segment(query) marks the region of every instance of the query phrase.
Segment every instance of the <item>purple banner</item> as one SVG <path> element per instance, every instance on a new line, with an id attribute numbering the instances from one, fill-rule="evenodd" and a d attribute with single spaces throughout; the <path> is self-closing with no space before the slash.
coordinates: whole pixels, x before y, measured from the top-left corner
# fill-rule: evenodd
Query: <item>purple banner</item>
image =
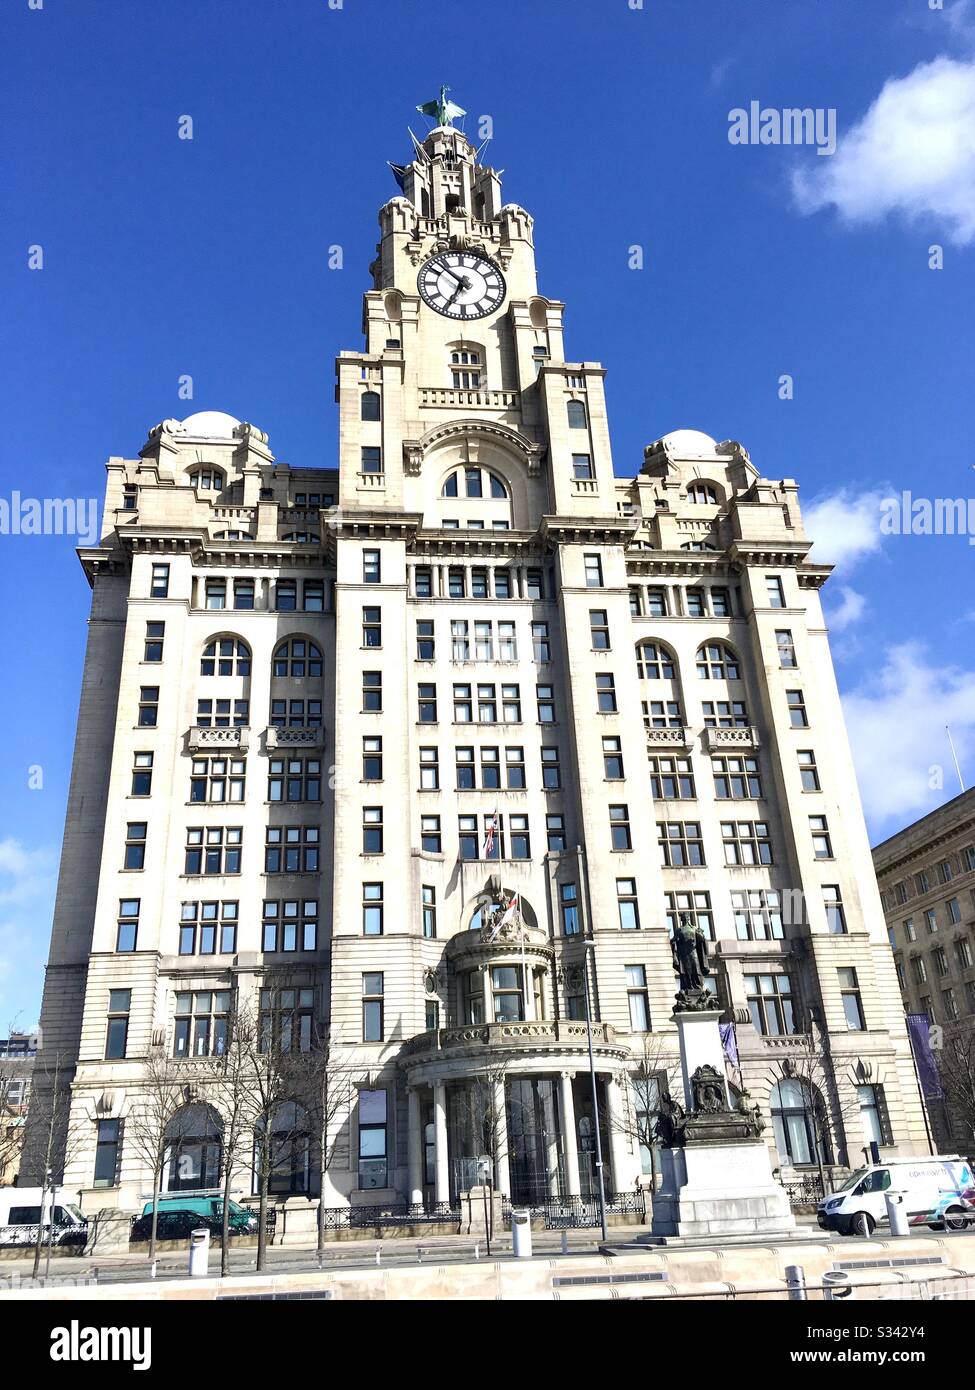
<path id="1" fill-rule="evenodd" d="M 719 1024 L 722 1045 L 725 1058 L 728 1063 L 737 1070 L 739 1069 L 739 1061 L 734 1023 Z"/>
<path id="2" fill-rule="evenodd" d="M 940 1099 L 943 1095 L 940 1079 L 930 1040 L 930 1022 L 927 1013 L 907 1013 L 906 1018 L 908 1031 L 923 1095 L 927 1099 Z"/>

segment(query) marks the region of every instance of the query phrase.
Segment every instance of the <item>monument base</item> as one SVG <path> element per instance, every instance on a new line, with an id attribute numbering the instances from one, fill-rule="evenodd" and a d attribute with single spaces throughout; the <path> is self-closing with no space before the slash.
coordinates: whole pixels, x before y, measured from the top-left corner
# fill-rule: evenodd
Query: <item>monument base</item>
<path id="1" fill-rule="evenodd" d="M 662 1149 L 663 1172 L 661 1187 L 653 1196 L 652 1232 L 655 1236 L 706 1237 L 791 1234 L 797 1230 L 786 1191 L 773 1178 L 770 1155 L 761 1139 L 747 1142 Z"/>

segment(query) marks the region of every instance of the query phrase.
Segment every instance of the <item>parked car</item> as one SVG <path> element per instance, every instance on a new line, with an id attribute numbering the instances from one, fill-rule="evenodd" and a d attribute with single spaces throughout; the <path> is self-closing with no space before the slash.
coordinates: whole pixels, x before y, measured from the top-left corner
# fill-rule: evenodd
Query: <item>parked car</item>
<path id="1" fill-rule="evenodd" d="M 834 1193 L 820 1201 L 817 1208 L 818 1225 L 823 1229 L 869 1237 L 876 1227 L 889 1224 L 885 1196 L 888 1191 L 904 1194 L 908 1223 L 912 1226 L 927 1226 L 934 1229 L 960 1230 L 975 1221 L 975 1182 L 969 1160 L 956 1155 L 937 1155 L 930 1158 L 901 1158 L 859 1169 Z"/>
<path id="2" fill-rule="evenodd" d="M 214 1235 L 222 1232 L 222 1196 L 163 1196 L 158 1201 L 157 1238 L 161 1240 L 187 1239 L 194 1229 L 208 1228 Z M 229 1205 L 229 1235 L 251 1234 L 257 1231 L 258 1220 L 257 1215 L 232 1200 Z M 131 1240 L 150 1240 L 152 1221 L 152 1201 L 145 1203 L 142 1214 L 133 1224 Z"/>
<path id="3" fill-rule="evenodd" d="M 0 1245 L 28 1245 L 35 1242 L 38 1225 L 53 1226 L 52 1244 L 82 1243 L 87 1235 L 87 1219 L 76 1204 L 67 1199 L 67 1193 L 62 1189 L 54 1189 L 52 1205 L 51 1193 L 38 1187 L 0 1187 Z"/>

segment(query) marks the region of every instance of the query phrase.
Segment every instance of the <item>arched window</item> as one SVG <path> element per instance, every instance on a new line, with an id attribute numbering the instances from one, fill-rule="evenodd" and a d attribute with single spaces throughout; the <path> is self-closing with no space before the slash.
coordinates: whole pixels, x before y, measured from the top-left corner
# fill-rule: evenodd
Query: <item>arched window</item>
<path id="1" fill-rule="evenodd" d="M 381 399 L 379 393 L 372 391 L 367 391 L 362 394 L 360 398 L 362 421 L 379 421 L 381 417 Z"/>
<path id="2" fill-rule="evenodd" d="M 164 1164 L 165 1190 L 169 1192 L 215 1188 L 219 1185 L 222 1157 L 222 1123 L 218 1113 L 212 1106 L 201 1103 L 186 1104 L 178 1110 L 166 1127 L 166 1156 Z"/>
<path id="3" fill-rule="evenodd" d="M 298 679 L 311 678 L 321 678 L 323 674 L 322 652 L 318 646 L 302 637 L 293 637 L 281 643 L 274 652 L 273 663 L 273 676 Z"/>
<path id="4" fill-rule="evenodd" d="M 737 681 L 741 678 L 738 659 L 729 647 L 723 643 L 708 643 L 701 646 L 697 653 L 697 672 L 700 679 L 727 680 Z"/>
<path id="5" fill-rule="evenodd" d="M 717 505 L 720 499 L 716 488 L 712 483 L 698 481 L 689 485 L 687 491 L 687 499 L 689 503 L 700 504 Z"/>
<path id="6" fill-rule="evenodd" d="M 475 499 L 489 496 L 496 499 L 506 499 L 509 494 L 504 481 L 492 471 L 475 466 L 469 466 L 451 472 L 444 480 L 441 496 L 451 498 L 462 496 Z"/>
<path id="7" fill-rule="evenodd" d="M 249 676 L 251 672 L 251 653 L 249 648 L 242 640 L 229 636 L 212 639 L 205 647 L 201 660 L 201 676 L 208 676 Z"/>
<path id="8" fill-rule="evenodd" d="M 191 485 L 198 490 L 222 491 L 225 484 L 225 476 L 221 470 L 212 466 L 204 466 L 190 471 L 188 475 Z"/>
<path id="9" fill-rule="evenodd" d="M 701 540 L 682 542 L 679 549 L 686 551 L 705 551 L 714 552 L 718 549 L 712 543 Z"/>
<path id="10" fill-rule="evenodd" d="M 672 653 L 661 644 L 650 641 L 643 641 L 636 646 L 638 675 L 644 679 L 675 679 L 675 661 Z"/>
<path id="11" fill-rule="evenodd" d="M 824 1103 L 818 1090 L 807 1081 L 790 1077 L 773 1085 L 770 1096 L 770 1106 L 776 1145 L 781 1160 L 796 1165 L 811 1165 L 820 1160 L 825 1163 L 831 1163 L 829 1136 Z"/>
<path id="12" fill-rule="evenodd" d="M 587 417 L 585 403 L 580 400 L 570 399 L 567 403 L 567 419 L 569 428 L 578 429 L 585 429 L 587 425 Z"/>
<path id="13" fill-rule="evenodd" d="M 221 539 L 231 541 L 254 540 L 254 534 L 245 531 L 233 530 L 223 530 L 213 533 L 213 539 Z"/>
<path id="14" fill-rule="evenodd" d="M 267 1143 L 264 1142 L 265 1126 L 262 1118 L 255 1126 L 255 1157 L 254 1166 L 255 1190 L 259 1190 L 262 1173 L 266 1169 L 268 1176 L 268 1190 L 272 1193 L 309 1193 L 311 1185 L 311 1128 L 307 1112 L 302 1106 L 292 1101 L 278 1103 L 272 1114 Z"/>
<path id="15" fill-rule="evenodd" d="M 288 541 L 298 543 L 316 543 L 320 542 L 320 535 L 314 532 L 294 531 L 283 534 L 281 538 L 284 541 Z"/>

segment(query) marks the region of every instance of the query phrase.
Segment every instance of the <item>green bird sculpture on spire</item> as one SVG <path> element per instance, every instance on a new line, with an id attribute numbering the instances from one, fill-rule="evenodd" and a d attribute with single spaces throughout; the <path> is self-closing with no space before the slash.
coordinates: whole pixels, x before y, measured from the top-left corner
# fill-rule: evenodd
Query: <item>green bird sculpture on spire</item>
<path id="1" fill-rule="evenodd" d="M 450 126 L 454 118 L 463 116 L 467 114 L 465 110 L 455 103 L 446 99 L 450 88 L 446 86 L 441 86 L 438 98 L 418 105 L 416 108 L 418 112 L 435 118 L 439 126 Z"/>

